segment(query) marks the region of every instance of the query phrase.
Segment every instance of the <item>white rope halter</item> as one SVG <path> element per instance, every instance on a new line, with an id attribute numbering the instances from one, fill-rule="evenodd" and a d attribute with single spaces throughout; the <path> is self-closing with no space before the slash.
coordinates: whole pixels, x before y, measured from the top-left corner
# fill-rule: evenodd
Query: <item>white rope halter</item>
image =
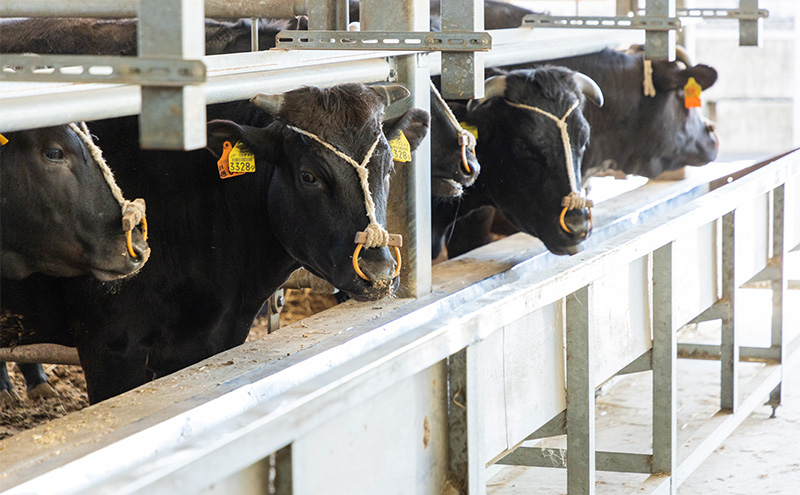
<path id="1" fill-rule="evenodd" d="M 593 206 L 592 201 L 587 199 L 578 188 L 574 168 L 573 155 L 566 120 L 571 113 L 579 106 L 580 102 L 578 99 L 560 119 L 554 115 L 548 112 L 532 106 L 521 104 L 506 100 L 509 105 L 534 111 L 544 115 L 554 121 L 560 130 L 565 154 L 565 159 L 570 188 L 571 192 L 563 198 L 561 204 L 566 210 L 579 209 Z"/>
<path id="2" fill-rule="evenodd" d="M 122 223 L 123 231 L 127 233 L 129 254 L 133 257 L 137 257 L 131 246 L 130 233 L 136 225 L 143 223 L 143 236 L 145 240 L 147 239 L 145 213 L 146 209 L 144 200 L 140 198 L 130 201 L 125 199 L 120 188 L 116 183 L 113 173 L 103 157 L 101 149 L 95 144 L 85 122 L 80 122 L 80 127 L 74 123 L 70 123 L 69 126 L 83 141 L 87 145 L 92 157 L 102 171 L 104 178 L 110 189 L 114 197 L 120 205 L 122 214 Z"/>
<path id="3" fill-rule="evenodd" d="M 288 124 L 286 127 L 294 131 L 310 138 L 314 140 L 331 151 L 343 160 L 354 167 L 360 179 L 360 183 L 364 194 L 366 211 L 370 222 L 366 229 L 366 240 L 363 244 L 365 248 L 380 247 L 385 247 L 389 245 L 389 238 L 390 234 L 377 222 L 375 210 L 375 205 L 369 187 L 368 179 L 369 173 L 367 166 L 377 146 L 381 139 L 380 133 L 369 149 L 361 163 L 357 162 L 348 155 L 342 152 L 332 145 L 326 142 L 313 133 L 304 130 Z"/>
<path id="4" fill-rule="evenodd" d="M 440 94 L 432 81 L 430 81 L 430 86 L 434 94 L 437 98 L 443 108 L 448 119 L 459 135 L 459 145 L 466 146 L 469 150 L 473 152 L 477 143 L 474 135 L 462 127 L 456 118 L 451 109 Z"/>
<path id="5" fill-rule="evenodd" d="M 644 95 L 651 98 L 656 96 L 656 90 L 653 81 L 652 77 L 653 73 L 652 62 L 651 60 L 643 59 L 644 72 L 643 87 L 643 91 Z"/>

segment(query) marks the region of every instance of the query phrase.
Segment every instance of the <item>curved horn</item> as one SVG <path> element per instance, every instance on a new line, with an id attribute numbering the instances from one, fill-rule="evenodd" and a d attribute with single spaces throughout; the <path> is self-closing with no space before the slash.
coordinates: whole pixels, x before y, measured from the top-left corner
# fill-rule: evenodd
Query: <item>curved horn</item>
<path id="1" fill-rule="evenodd" d="M 410 96 L 410 91 L 402 85 L 396 84 L 391 84 L 387 85 L 376 85 L 370 86 L 383 100 L 386 107 L 396 102 L 401 101 Z"/>
<path id="2" fill-rule="evenodd" d="M 694 64 L 685 48 L 677 44 L 675 48 L 676 52 L 676 60 L 681 62 L 687 67 L 685 68 L 690 68 L 694 66 Z"/>
<path id="3" fill-rule="evenodd" d="M 273 116 L 278 114 L 284 98 L 284 94 L 270 94 L 260 93 L 249 100 L 252 104 Z"/>
<path id="4" fill-rule="evenodd" d="M 487 79 L 484 84 L 484 97 L 479 99 L 473 99 L 468 102 L 468 111 L 475 107 L 494 97 L 504 97 L 506 86 L 506 75 L 501 75 L 499 76 L 493 76 Z"/>
<path id="5" fill-rule="evenodd" d="M 604 103 L 604 97 L 601 89 L 597 83 L 591 78 L 580 72 L 576 72 L 574 75 L 575 80 L 583 95 L 592 102 L 599 107 L 602 107 Z"/>

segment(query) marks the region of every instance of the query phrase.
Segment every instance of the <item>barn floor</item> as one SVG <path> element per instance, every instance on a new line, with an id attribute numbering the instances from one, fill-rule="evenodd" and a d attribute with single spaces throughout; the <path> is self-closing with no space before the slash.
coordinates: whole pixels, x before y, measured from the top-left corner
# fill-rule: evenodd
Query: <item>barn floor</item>
<path id="1" fill-rule="evenodd" d="M 771 408 L 767 406 L 757 408 L 742 424 L 677 490 L 680 495 L 722 494 L 726 495 L 765 494 L 796 495 L 800 490 L 800 365 L 784 371 L 783 404 L 777 411 L 777 417 L 770 420 Z M 597 399 L 596 417 L 597 425 L 596 445 L 599 450 L 625 451 L 641 453 L 649 453 L 651 424 L 650 411 L 651 373 L 639 373 L 620 379 Z M 719 391 L 719 363 L 715 361 L 678 360 L 678 444 L 682 443 L 698 430 L 702 421 L 718 411 Z M 490 472 L 488 495 L 518 495 L 534 493 L 538 495 L 566 494 L 566 472 L 559 469 L 494 466 Z M 740 289 L 738 296 L 747 304 L 740 336 L 743 345 L 768 345 L 768 325 L 771 308 L 771 294 L 768 290 Z M 639 493 L 636 486 L 647 476 L 603 472 L 597 471 L 596 494 Z M 687 329 L 679 336 L 682 342 L 719 343 L 718 325 L 710 321 L 696 329 Z M 790 290 L 787 298 L 789 338 L 800 335 L 800 290 Z M 566 441 L 564 436 L 525 444 L 564 449 Z M 800 252 L 789 255 L 791 279 L 800 279 Z M 746 387 L 747 377 L 763 365 L 743 362 L 739 382 Z"/>

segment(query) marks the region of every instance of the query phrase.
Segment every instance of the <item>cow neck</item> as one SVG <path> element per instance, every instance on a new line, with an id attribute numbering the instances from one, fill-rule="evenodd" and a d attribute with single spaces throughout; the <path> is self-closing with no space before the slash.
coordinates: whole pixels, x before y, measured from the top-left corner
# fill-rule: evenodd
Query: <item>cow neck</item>
<path id="1" fill-rule="evenodd" d="M 476 138 L 472 133 L 464 129 L 460 124 L 454 114 L 441 95 L 432 81 L 430 81 L 430 86 L 432 91 L 450 123 L 459 135 L 459 145 L 461 146 L 462 158 L 462 165 L 467 174 L 472 174 L 472 170 L 468 163 L 466 152 L 467 149 L 474 153 L 476 145 Z"/>
<path id="2" fill-rule="evenodd" d="M 124 198 L 121 190 L 117 184 L 113 173 L 107 164 L 102 154 L 102 150 L 95 144 L 85 122 L 81 122 L 80 127 L 74 123 L 70 123 L 69 126 L 81 139 L 86 145 L 90 152 L 92 157 L 101 170 L 105 180 L 109 187 L 114 197 L 121 206 L 123 230 L 126 234 L 127 238 L 128 252 L 134 258 L 138 257 L 133 250 L 131 243 L 131 232 L 136 225 L 142 223 L 143 227 L 143 236 L 146 241 L 146 222 L 145 211 L 146 209 L 144 200 L 140 198 L 130 201 Z"/>
<path id="3" fill-rule="evenodd" d="M 574 168 L 573 155 L 566 120 L 569 116 L 580 104 L 580 100 L 576 100 L 563 116 L 559 118 L 552 114 L 539 108 L 510 101 L 505 99 L 507 104 L 520 108 L 534 111 L 543 115 L 554 121 L 560 130 L 564 149 L 566 166 L 570 189 L 570 193 L 562 199 L 561 205 L 566 211 L 574 209 L 580 209 L 593 206 L 592 201 L 587 199 L 578 189 Z"/>
<path id="4" fill-rule="evenodd" d="M 389 246 L 389 234 L 378 222 L 376 217 L 375 206 L 369 186 L 368 178 L 369 172 L 367 166 L 382 136 L 380 133 L 372 144 L 361 163 L 357 162 L 347 154 L 341 151 L 331 144 L 326 142 L 316 135 L 310 132 L 288 124 L 287 123 L 286 127 L 296 132 L 312 139 L 331 151 L 340 158 L 354 167 L 360 179 L 361 187 L 364 193 L 366 211 L 370 222 L 368 226 L 365 230 L 367 235 L 366 240 L 363 244 L 364 248 L 378 247 L 383 248 Z"/>

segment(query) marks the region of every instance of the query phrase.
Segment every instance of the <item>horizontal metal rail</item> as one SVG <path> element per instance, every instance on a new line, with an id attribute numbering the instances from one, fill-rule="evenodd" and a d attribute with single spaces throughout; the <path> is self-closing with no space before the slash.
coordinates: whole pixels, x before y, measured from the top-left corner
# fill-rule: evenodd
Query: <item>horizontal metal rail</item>
<path id="1" fill-rule="evenodd" d="M 362 50 L 368 49 L 410 51 L 447 51 L 462 52 L 487 51 L 492 48 L 492 37 L 486 32 L 377 32 L 371 31 L 367 32 L 355 31 L 351 32 L 331 31 L 281 31 L 276 36 L 276 48 L 281 49 L 339 50 L 343 49 Z"/>
<path id="2" fill-rule="evenodd" d="M 39 463 L 27 461 L 15 464 L 0 482 L 0 488 L 9 487 L 9 494 L 43 491 L 65 493 L 110 492 L 117 493 L 173 493 L 177 489 L 188 492 L 200 490 L 243 469 L 333 421 L 337 421 L 385 391 L 393 391 L 407 379 L 422 373 L 465 348 L 489 341 L 498 329 L 511 325 L 540 308 L 585 288 L 616 270 L 651 254 L 785 184 L 799 175 L 797 153 L 766 166 L 747 177 L 708 194 L 656 220 L 634 228 L 577 256 L 563 259 L 545 270 L 533 270 L 524 262 L 509 268 L 514 280 L 450 308 L 427 304 L 438 296 L 416 300 L 400 314 L 384 313 L 368 332 L 348 330 L 322 345 L 308 350 L 317 370 L 310 375 L 303 359 L 290 366 L 276 362 L 266 375 L 255 366 L 233 374 L 205 374 L 209 392 L 198 394 L 146 418 L 131 417 L 127 427 L 113 430 L 107 435 L 95 433 L 75 444 L 75 438 L 51 447 L 62 452 L 56 460 L 44 451 Z M 126 405 L 141 410 L 141 401 L 158 404 L 175 392 L 168 377 L 94 408 L 84 414 L 100 414 Z M 235 349 L 192 367 L 202 373 L 238 356 L 250 361 L 257 353 L 250 342 L 245 353 Z M 302 328 L 307 333 L 330 326 L 330 320 L 317 327 L 311 322 Z M 452 261 L 453 270 L 462 270 L 458 260 Z M 16 446 L 26 442 L 24 433 L 16 442 Z M 480 284 L 464 289 L 475 291 Z M 680 477 L 687 475 L 682 464 Z M 596 376 L 599 381 L 610 376 Z"/>
<path id="3" fill-rule="evenodd" d="M 55 2 L 51 0 L 0 0 L 0 17 L 43 17 L 106 18 L 128 18 L 137 17 L 139 4 L 138 0 L 88 0 Z M 263 17 L 282 18 L 291 18 L 308 13 L 306 0 L 204 0 L 206 17 L 219 18 L 237 18 L 244 17 L 259 18 Z"/>

